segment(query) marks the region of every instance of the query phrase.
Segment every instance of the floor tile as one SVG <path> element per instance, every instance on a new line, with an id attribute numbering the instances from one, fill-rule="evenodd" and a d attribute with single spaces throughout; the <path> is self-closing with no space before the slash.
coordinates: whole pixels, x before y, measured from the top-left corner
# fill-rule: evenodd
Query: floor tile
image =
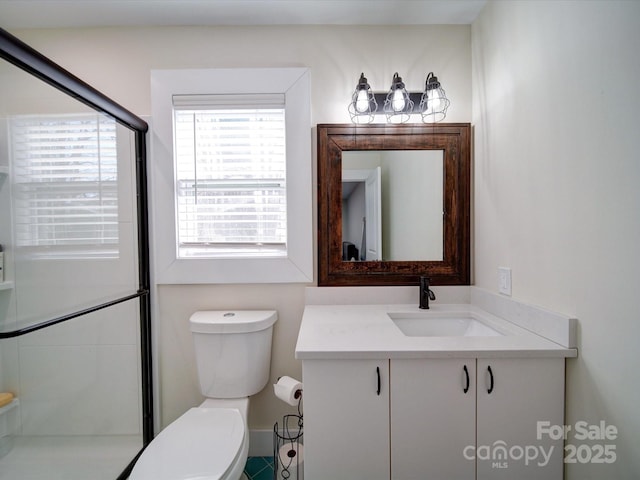
<path id="1" fill-rule="evenodd" d="M 273 464 L 273 457 L 269 456 L 267 457 L 249 457 L 247 460 L 244 471 L 249 480 L 273 480 L 274 475 Z"/>

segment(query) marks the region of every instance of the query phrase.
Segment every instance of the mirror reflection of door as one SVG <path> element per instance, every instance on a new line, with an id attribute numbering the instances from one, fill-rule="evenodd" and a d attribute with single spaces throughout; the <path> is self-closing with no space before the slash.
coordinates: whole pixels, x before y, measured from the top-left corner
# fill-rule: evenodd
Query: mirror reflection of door
<path id="1" fill-rule="evenodd" d="M 382 194 L 381 167 L 377 167 L 369 170 L 344 170 L 342 176 L 343 261 L 371 261 L 382 260 L 382 217 L 381 198 Z"/>

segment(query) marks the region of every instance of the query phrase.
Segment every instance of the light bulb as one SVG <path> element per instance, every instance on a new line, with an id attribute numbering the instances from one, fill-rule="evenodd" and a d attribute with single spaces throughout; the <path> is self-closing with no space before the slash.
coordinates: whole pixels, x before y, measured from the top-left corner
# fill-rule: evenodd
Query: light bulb
<path id="1" fill-rule="evenodd" d="M 360 89 L 358 92 L 355 104 L 355 110 L 360 113 L 368 112 L 369 108 L 369 102 L 368 93 L 366 89 Z"/>
<path id="2" fill-rule="evenodd" d="M 392 98 L 392 107 L 395 112 L 401 112 L 404 110 L 406 102 L 403 94 L 402 89 L 399 88 L 394 90 Z"/>
<path id="3" fill-rule="evenodd" d="M 441 107 L 441 97 L 439 93 L 438 89 L 432 89 L 427 94 L 428 101 L 427 110 L 428 112 L 439 111 Z"/>

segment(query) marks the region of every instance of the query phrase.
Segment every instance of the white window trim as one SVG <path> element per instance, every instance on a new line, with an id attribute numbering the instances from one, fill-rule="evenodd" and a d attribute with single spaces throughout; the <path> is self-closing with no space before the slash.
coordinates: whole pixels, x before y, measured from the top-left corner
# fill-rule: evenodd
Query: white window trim
<path id="1" fill-rule="evenodd" d="M 278 68 L 250 69 L 227 69 L 153 70 L 151 76 L 152 121 L 150 169 L 153 260 L 153 271 L 156 284 L 247 283 L 309 283 L 313 281 L 312 181 L 311 164 L 310 77 L 309 68 Z M 281 93 L 285 94 L 287 163 L 287 256 L 278 258 L 203 258 L 183 259 L 177 258 L 176 245 L 175 186 L 173 151 L 173 95 L 240 94 L 258 94 Z"/>

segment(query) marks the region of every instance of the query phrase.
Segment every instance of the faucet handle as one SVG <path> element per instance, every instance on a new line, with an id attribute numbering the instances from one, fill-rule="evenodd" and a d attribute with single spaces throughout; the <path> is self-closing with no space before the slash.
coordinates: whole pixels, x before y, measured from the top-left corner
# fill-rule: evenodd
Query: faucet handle
<path id="1" fill-rule="evenodd" d="M 420 279 L 420 286 L 421 290 L 424 294 L 428 296 L 429 300 L 433 300 L 432 301 L 436 299 L 435 293 L 430 289 L 430 278 L 429 278 L 425 276 L 421 276 Z"/>
<path id="2" fill-rule="evenodd" d="M 419 307 L 422 309 L 429 309 L 429 300 L 435 300 L 435 294 L 430 288 L 430 278 L 424 275 L 420 277 L 420 302 Z"/>

